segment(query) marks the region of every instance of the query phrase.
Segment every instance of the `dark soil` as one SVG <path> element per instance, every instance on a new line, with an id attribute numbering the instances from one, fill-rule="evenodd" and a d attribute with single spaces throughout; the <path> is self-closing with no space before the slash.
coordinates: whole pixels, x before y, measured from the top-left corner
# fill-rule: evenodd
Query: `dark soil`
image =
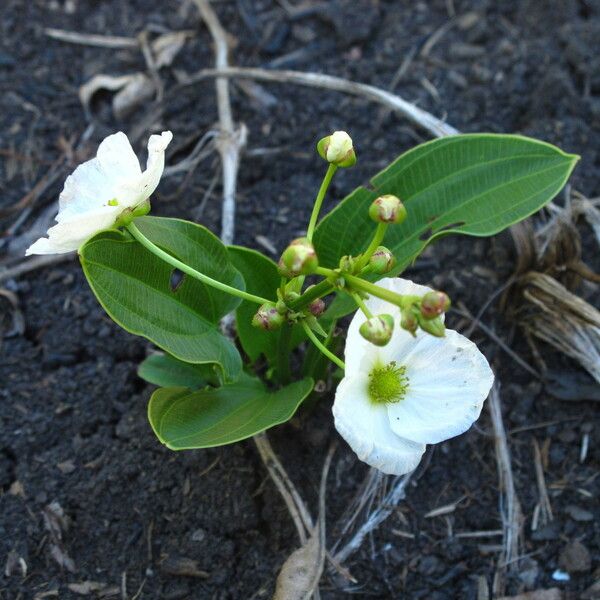
<path id="1" fill-rule="evenodd" d="M 91 598 L 114 592 L 115 597 L 171 600 L 189 598 L 244 599 L 269 597 L 278 569 L 298 543 L 289 515 L 250 441 L 218 449 L 174 454 L 159 445 L 144 415 L 151 388 L 136 377 L 136 365 L 150 350 L 148 343 L 122 332 L 100 309 L 74 260 L 4 284 L 18 295 L 25 322 L 25 334 L 3 339 L 0 367 L 0 560 L 8 566 L 0 578 L 0 598 L 80 598 L 83 590 L 67 586 L 87 582 L 99 583 Z M 394 90 L 465 131 L 517 132 L 537 136 L 583 157 L 572 179 L 573 186 L 589 196 L 597 194 L 600 181 L 600 4 L 594 0 L 539 1 L 437 0 L 428 2 L 347 0 L 318 4 L 292 18 L 273 0 L 214 2 L 222 22 L 235 38 L 234 63 L 326 72 L 388 88 L 405 58 L 415 55 Z M 131 133 L 147 115 L 142 109 L 121 123 L 111 116 L 109 95 L 98 94 L 87 119 L 77 97 L 78 87 L 96 73 L 122 74 L 145 68 L 141 52 L 79 46 L 48 39 L 44 26 L 131 37 L 143 30 L 196 29 L 171 68 L 161 70 L 168 98 L 163 115 L 148 123 L 153 129 L 169 128 L 176 134 L 168 163 L 182 159 L 217 119 L 212 80 L 168 94 L 179 76 L 213 64 L 210 39 L 191 2 L 151 0 L 4 0 L 0 6 L 0 208 L 16 203 L 93 121 L 95 131 L 73 162 L 86 158 L 104 135 L 119 128 Z M 560 402 L 487 338 L 476 332 L 473 337 L 497 368 L 519 496 L 525 517 L 523 550 L 527 557 L 508 583 L 508 592 L 557 587 L 574 599 L 600 577 L 598 408 L 591 402 Z M 463 538 L 455 533 L 500 529 L 498 478 L 487 411 L 468 433 L 436 447 L 430 462 L 398 510 L 346 565 L 357 581 L 353 594 L 368 598 L 476 598 L 479 578 L 493 581 L 501 538 Z M 313 153 L 315 139 L 336 128 L 351 131 L 361 159 L 355 168 L 340 173 L 333 186 L 330 205 L 426 135 L 406 121 L 364 101 L 325 91 L 276 85 L 266 88 L 277 99 L 273 106 L 259 105 L 233 84 L 234 117 L 248 126 L 250 151 L 242 159 L 236 241 L 264 250 L 257 236 L 265 236 L 279 249 L 305 226 L 324 165 Z M 512 270 L 511 239 L 503 235 L 494 240 L 448 239 L 434 248 L 409 276 L 444 289 L 475 313 Z M 301 429 L 293 423 L 272 432 L 273 445 L 314 511 L 322 461 L 334 433 L 327 396 Z M 197 208 L 219 165 L 213 155 L 177 193 L 181 180 L 164 180 L 153 204 L 156 213 L 199 219 L 218 232 L 220 217 L 220 189 L 213 190 L 201 212 Z M 341 442 L 335 457 L 328 486 L 329 534 L 367 471 Z M 532 516 L 539 499 L 533 460 L 533 440 L 542 445 L 554 522 L 532 532 Z M 492 305 L 483 318 L 527 362 L 535 364 L 528 346 Z M 552 573 L 574 554 L 580 557 L 569 582 L 553 581 Z M 576 366 L 543 347 L 544 358 L 560 372 L 579 373 Z M 339 580 L 323 577 L 322 598 L 347 598 Z M 43 194 L 22 232 L 59 191 L 62 178 Z M 459 500 L 455 511 L 445 516 L 424 518 L 430 510 Z M 196 577 L 174 574 L 183 558 L 195 561 Z M 450 23 L 452 6 L 460 19 L 430 47 L 431 34 Z M 590 434 L 589 455 L 580 463 L 582 436 Z M 597 252 L 590 239 L 584 254 Z M 28 566 L 23 578 L 19 558 Z"/>

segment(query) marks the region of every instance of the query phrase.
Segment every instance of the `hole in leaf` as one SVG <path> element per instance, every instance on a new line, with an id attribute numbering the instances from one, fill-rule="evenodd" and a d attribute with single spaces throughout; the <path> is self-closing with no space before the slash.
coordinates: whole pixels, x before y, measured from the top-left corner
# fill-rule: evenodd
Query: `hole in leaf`
<path id="1" fill-rule="evenodd" d="M 438 231 L 444 231 L 454 229 L 462 226 L 466 224 L 466 222 L 464 221 L 457 221 L 459 222 L 452 223 L 444 226 L 439 229 Z"/>
<path id="2" fill-rule="evenodd" d="M 170 288 L 172 292 L 176 292 L 183 282 L 185 278 L 185 274 L 178 269 L 174 269 L 171 273 L 169 282 Z"/>
<path id="3" fill-rule="evenodd" d="M 426 241 L 430 238 L 433 233 L 433 231 L 431 227 L 428 228 L 428 229 L 424 231 L 420 236 L 419 234 L 419 239 L 422 241 Z"/>

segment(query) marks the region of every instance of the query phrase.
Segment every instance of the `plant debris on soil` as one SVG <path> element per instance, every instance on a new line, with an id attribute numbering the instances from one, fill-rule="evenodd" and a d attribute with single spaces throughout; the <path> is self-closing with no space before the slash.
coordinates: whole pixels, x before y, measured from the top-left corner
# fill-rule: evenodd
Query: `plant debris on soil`
<path id="1" fill-rule="evenodd" d="M 152 389 L 135 375 L 138 363 L 152 350 L 150 344 L 119 329 L 100 309 L 75 259 L 0 283 L 11 295 L 0 296 L 0 598 L 258 599 L 271 597 L 281 564 L 300 546 L 289 514 L 250 440 L 222 448 L 174 453 L 162 447 L 146 420 L 146 404 Z M 532 347 L 493 301 L 480 319 L 493 338 L 476 327 L 471 335 L 496 369 L 516 488 L 524 520 L 519 561 L 501 566 L 502 524 L 493 431 L 487 410 L 467 434 L 436 446 L 392 516 L 345 563 L 356 584 L 325 568 L 320 598 L 491 599 L 498 568 L 506 570 L 505 596 L 521 598 L 600 598 L 600 495 L 597 387 L 580 366 L 539 342 Z M 539 1 L 443 0 L 409 2 L 390 0 L 275 1 L 226 0 L 212 3 L 231 38 L 231 64 L 322 72 L 391 90 L 463 131 L 515 132 L 538 137 L 583 157 L 570 184 L 589 198 L 600 190 L 600 4 L 594 0 Z M 210 36 L 192 1 L 128 0 L 4 0 L 0 9 L 0 251 L 7 256 L 53 215 L 52 205 L 69 170 L 90 156 L 103 136 L 120 129 L 131 135 L 140 153 L 150 129 L 171 129 L 175 137 L 167 160 L 170 167 L 186 157 L 218 120 L 213 80 L 181 86 L 192 73 L 215 64 Z M 338 128 L 351 132 L 359 156 L 358 165 L 336 175 L 326 209 L 427 135 L 411 123 L 363 99 L 297 86 L 231 81 L 234 119 L 249 128 L 238 181 L 236 241 L 272 255 L 304 230 L 324 167 L 314 150 L 315 140 Z M 515 270 L 516 256 L 509 234 L 491 240 L 450 237 L 429 249 L 406 276 L 448 292 L 467 314 L 475 315 Z M 275 450 L 309 505 L 316 508 L 322 463 L 335 433 L 330 412 L 331 393 L 324 393 L 320 405 L 269 433 Z M 197 220 L 219 232 L 221 207 L 218 154 L 208 151 L 193 172 L 165 177 L 152 203 L 156 214 Z M 78 89 L 96 75 L 124 76 L 137 73 L 160 78 L 164 100 L 162 113 L 151 114 L 151 99 L 115 117 L 112 91 L 97 90 L 84 111 Z M 327 491 L 327 540 L 336 540 L 336 524 L 368 471 L 341 442 L 330 469 Z M 182 47 L 156 73 L 150 73 L 136 37 L 144 30 L 152 39 L 171 31 L 187 31 Z M 497 343 L 498 338 L 536 372 L 541 372 L 535 353 L 542 355 L 550 376 L 564 382 L 579 378 L 585 392 L 577 402 L 560 400 Z M 118 47 L 74 44 L 48 36 L 46 28 L 130 39 Z M 582 256 L 593 266 L 598 251 L 594 237 L 584 230 Z M 450 314 L 450 326 L 468 328 L 472 321 Z"/>

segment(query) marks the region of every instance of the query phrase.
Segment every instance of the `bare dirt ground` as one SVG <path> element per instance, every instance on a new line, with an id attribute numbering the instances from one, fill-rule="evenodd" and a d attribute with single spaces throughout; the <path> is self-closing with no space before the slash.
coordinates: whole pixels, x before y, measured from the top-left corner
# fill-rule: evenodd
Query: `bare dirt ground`
<path id="1" fill-rule="evenodd" d="M 0 348 L 0 563 L 0 599 L 107 597 L 172 600 L 191 598 L 238 599 L 269 598 L 279 567 L 299 543 L 290 518 L 251 441 L 210 450 L 174 454 L 161 446 L 150 431 L 145 412 L 151 388 L 136 376 L 136 366 L 151 349 L 148 344 L 123 332 L 105 316 L 90 292 L 75 259 L 0 284 L 16 295 L 25 327 L 15 336 L 5 307 L 2 322 L 6 336 Z M 436 0 L 421 2 L 374 0 L 308 2 L 295 12 L 274 0 L 223 0 L 213 4 L 231 39 L 233 64 L 324 72 L 392 90 L 464 131 L 517 132 L 542 138 L 583 156 L 572 180 L 572 186 L 590 198 L 598 193 L 600 178 L 600 5 L 593 0 L 538 1 Z M 469 433 L 435 447 L 392 516 L 345 564 L 357 583 L 327 574 L 321 584 L 321 598 L 485 598 L 499 569 L 507 571 L 506 594 L 557 587 L 555 598 L 600 598 L 600 543 L 598 409 L 592 399 L 570 402 L 555 399 L 544 377 L 536 378 L 497 344 L 498 338 L 539 373 L 531 347 L 493 301 L 481 321 L 495 333 L 494 340 L 476 328 L 472 336 L 496 368 L 515 481 L 524 519 L 519 560 L 502 569 L 501 508 L 493 430 L 487 410 Z M 131 135 L 141 153 L 149 130 L 171 129 L 175 136 L 167 164 L 182 160 L 217 120 L 213 81 L 178 86 L 189 74 L 214 64 L 211 40 L 192 2 L 145 0 L 4 0 L 0 6 L 0 248 L 5 258 L 20 249 L 18 236 L 32 228 L 59 192 L 66 173 L 93 153 L 100 139 L 119 128 Z M 333 183 L 329 206 L 427 134 L 404 119 L 365 100 L 299 86 L 262 84 L 261 93 L 232 83 L 234 119 L 247 125 L 249 135 L 240 170 L 236 241 L 269 253 L 269 243 L 278 251 L 305 226 L 324 166 L 313 151 L 315 140 L 336 128 L 351 132 L 361 158 L 356 168 L 342 172 Z M 152 37 L 173 29 L 192 32 L 171 65 L 159 70 L 166 97 L 160 113 L 149 113 L 151 99 L 117 120 L 107 91 L 94 95 L 87 115 L 78 98 L 78 88 L 96 74 L 123 75 L 148 70 L 140 47 L 102 48 L 51 39 L 46 27 L 132 38 L 145 29 Z M 509 235 L 489 240 L 447 238 L 406 274 L 444 289 L 474 315 L 514 270 L 516 258 Z M 322 462 L 334 432 L 330 411 L 331 395 L 326 393 L 318 407 L 270 435 L 275 449 L 310 506 L 315 508 Z M 210 151 L 191 175 L 165 178 L 153 203 L 154 213 L 198 220 L 219 232 L 221 210 L 218 155 Z M 368 471 L 341 442 L 329 476 L 327 502 L 330 541 L 338 534 L 335 525 Z M 575 363 L 539 345 L 551 375 L 594 383 Z M 585 257 L 594 266 L 597 247 L 589 231 L 582 231 Z M 552 579 L 557 568 L 569 574 L 569 582 Z M 450 325 L 466 327 L 470 323 L 451 315 Z"/>

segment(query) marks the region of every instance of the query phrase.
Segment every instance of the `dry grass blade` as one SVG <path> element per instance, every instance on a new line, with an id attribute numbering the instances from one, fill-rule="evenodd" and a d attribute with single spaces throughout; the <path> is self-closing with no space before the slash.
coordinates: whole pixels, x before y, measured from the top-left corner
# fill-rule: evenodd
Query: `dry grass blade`
<path id="1" fill-rule="evenodd" d="M 221 157 L 223 172 L 223 203 L 221 240 L 227 245 L 233 242 L 235 226 L 235 199 L 240 156 L 240 151 L 246 145 L 247 130 L 243 123 L 237 130 L 233 120 L 229 92 L 229 85 L 227 79 L 218 76 L 216 82 L 217 105 L 219 115 L 220 133 L 215 143 Z M 228 50 L 227 35 L 208 0 L 194 0 L 197 7 L 211 34 L 215 47 L 215 66 L 219 70 L 228 68 Z"/>
<path id="2" fill-rule="evenodd" d="M 503 546 L 494 583 L 494 594 L 501 594 L 504 589 L 504 572 L 507 566 L 512 570 L 518 567 L 519 546 L 522 529 L 522 513 L 515 486 L 509 447 L 502 416 L 500 394 L 496 383 L 492 388 L 488 401 L 488 406 L 493 426 L 495 442 L 495 447 L 500 493 L 500 510 L 503 526 Z"/>
<path id="3" fill-rule="evenodd" d="M 369 511 L 364 521 L 347 543 L 340 548 L 333 556 L 334 560 L 339 563 L 343 563 L 352 554 L 360 548 L 366 536 L 376 529 L 384 521 L 391 515 L 397 505 L 406 495 L 406 489 L 412 474 L 391 478 L 391 482 L 390 489 L 377 504 L 375 508 Z"/>
<path id="4" fill-rule="evenodd" d="M 273 600 L 307 600 L 317 589 L 318 583 L 322 573 L 326 554 L 325 545 L 325 494 L 327 477 L 335 448 L 335 442 L 330 448 L 325 460 L 322 472 L 319 494 L 319 516 L 317 526 L 308 541 L 300 548 L 293 552 L 284 564 L 277 579 L 276 588 Z"/>
<path id="5" fill-rule="evenodd" d="M 327 89 L 362 97 L 380 104 L 404 116 L 428 131 L 436 137 L 442 137 L 459 133 L 456 129 L 443 121 L 392 93 L 368 84 L 359 83 L 338 77 L 318 73 L 287 70 L 270 70 L 258 68 L 251 68 L 229 67 L 230 68 L 207 69 L 199 71 L 188 80 L 186 84 L 194 83 L 209 77 L 233 77 L 248 78 L 257 80 L 304 85 L 310 87 Z"/>
<path id="6" fill-rule="evenodd" d="M 304 502 L 273 450 L 265 432 L 254 436 L 253 439 L 261 457 L 273 481 L 284 500 L 296 527 L 300 541 L 303 545 L 307 540 L 307 533 L 313 529 L 313 522 Z"/>
<path id="7" fill-rule="evenodd" d="M 53 28 L 47 28 L 43 31 L 48 37 L 65 42 L 82 45 L 87 45 L 106 48 L 122 49 L 127 48 L 135 48 L 139 47 L 139 43 L 136 38 L 100 35 L 70 31 Z"/>
<path id="8" fill-rule="evenodd" d="M 600 383 L 600 312 L 584 300 L 569 291 L 560 283 L 548 275 L 531 271 L 522 281 L 522 296 L 529 303 L 528 310 L 522 310 L 519 322 L 530 335 L 537 337 L 578 362 Z"/>

